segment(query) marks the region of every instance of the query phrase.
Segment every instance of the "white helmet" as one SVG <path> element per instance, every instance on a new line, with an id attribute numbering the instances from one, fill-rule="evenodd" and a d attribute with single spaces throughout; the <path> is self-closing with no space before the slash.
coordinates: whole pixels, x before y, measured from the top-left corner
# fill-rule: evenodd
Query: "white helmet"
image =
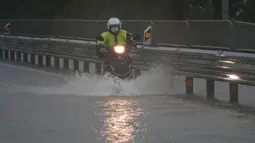
<path id="1" fill-rule="evenodd" d="M 113 17 L 109 19 L 107 23 L 107 26 L 108 30 L 109 30 L 114 33 L 116 33 L 120 30 L 121 26 L 121 23 L 119 19 L 115 17 Z"/>

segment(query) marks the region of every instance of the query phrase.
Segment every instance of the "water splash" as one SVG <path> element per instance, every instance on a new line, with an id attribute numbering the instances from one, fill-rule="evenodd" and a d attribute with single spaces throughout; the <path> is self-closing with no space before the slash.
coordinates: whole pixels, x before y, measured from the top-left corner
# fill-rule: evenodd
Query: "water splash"
<path id="1" fill-rule="evenodd" d="M 176 94 L 183 91 L 180 85 L 181 83 L 183 86 L 183 80 L 171 74 L 171 69 L 166 67 L 160 66 L 156 66 L 158 67 L 154 67 L 147 71 L 144 71 L 141 76 L 137 77 L 136 79 L 127 81 L 115 79 L 108 76 L 109 75 L 102 76 L 86 74 L 78 75 L 71 77 L 70 76 L 67 83 L 59 87 L 47 88 L 41 91 L 44 94 L 56 94 L 67 95 L 90 96 L 108 96 L 112 95 L 117 96 L 125 96 L 155 94 Z"/>

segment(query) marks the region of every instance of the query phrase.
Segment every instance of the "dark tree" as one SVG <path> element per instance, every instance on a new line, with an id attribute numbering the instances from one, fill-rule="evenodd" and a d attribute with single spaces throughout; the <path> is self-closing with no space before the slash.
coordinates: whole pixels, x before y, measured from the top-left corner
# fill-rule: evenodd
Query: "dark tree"
<path id="1" fill-rule="evenodd" d="M 189 18 L 190 19 L 221 19 L 221 0 L 1 0 L 0 9 L 1 9 L 0 18 L 58 18 L 81 19 L 107 19 L 112 16 L 116 16 L 122 19 L 148 19 L 155 20 L 153 19 L 164 20 L 181 20 Z M 230 0 L 230 17 L 233 19 L 255 22 L 255 0 L 247 0 L 246 4 L 243 3 L 243 0 Z M 214 13 L 214 18 L 207 16 Z M 211 4 L 213 7 L 213 11 L 209 9 Z"/>

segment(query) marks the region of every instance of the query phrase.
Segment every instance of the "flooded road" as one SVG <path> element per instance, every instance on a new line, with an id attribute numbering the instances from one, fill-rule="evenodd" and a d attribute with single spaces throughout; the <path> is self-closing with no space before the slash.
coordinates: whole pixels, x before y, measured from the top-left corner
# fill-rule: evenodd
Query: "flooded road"
<path id="1" fill-rule="evenodd" d="M 252 115 L 248 115 L 225 109 L 218 108 L 208 105 L 175 97 L 182 96 L 181 89 L 177 88 L 179 83 L 176 81 L 164 87 L 166 83 L 157 81 L 160 77 L 146 81 L 132 82 L 132 85 L 124 84 L 128 87 L 128 94 L 111 95 L 113 83 L 108 81 L 100 82 L 89 78 L 85 78 L 81 81 L 67 81 L 65 76 L 23 68 L 0 65 L 0 77 L 1 81 L 0 92 L 0 142 L 7 143 L 64 143 L 71 143 L 69 142 L 82 143 L 86 142 L 93 143 L 153 143 L 196 143 L 200 142 L 213 143 L 253 143 L 255 139 L 255 117 Z M 136 90 L 132 91 L 134 84 L 139 85 L 139 92 Z M 146 92 L 155 91 L 151 95 Z M 103 85 L 109 86 L 100 89 Z M 154 80 L 154 85 L 150 82 Z M 172 89 L 166 88 L 172 86 Z M 132 95 L 129 93 L 137 93 Z M 80 87 L 78 85 L 83 83 Z M 73 88 L 70 88 L 72 84 Z"/>

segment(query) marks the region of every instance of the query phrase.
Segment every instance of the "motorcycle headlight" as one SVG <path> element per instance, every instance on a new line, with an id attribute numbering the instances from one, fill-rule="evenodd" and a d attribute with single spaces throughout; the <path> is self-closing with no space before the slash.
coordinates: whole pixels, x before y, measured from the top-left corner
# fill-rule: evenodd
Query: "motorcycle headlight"
<path id="1" fill-rule="evenodd" d="M 121 54 L 125 52 L 125 50 L 124 46 L 115 46 L 114 49 L 115 52 L 119 54 Z"/>

